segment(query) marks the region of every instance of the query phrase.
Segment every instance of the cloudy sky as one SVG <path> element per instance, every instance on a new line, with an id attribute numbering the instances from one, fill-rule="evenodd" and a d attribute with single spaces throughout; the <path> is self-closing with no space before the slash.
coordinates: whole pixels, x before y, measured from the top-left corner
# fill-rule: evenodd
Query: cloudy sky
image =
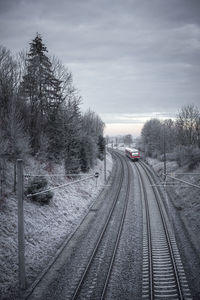
<path id="1" fill-rule="evenodd" d="M 29 49 L 29 43 L 34 37 L 37 32 L 41 33 L 50 55 L 55 54 L 72 71 L 75 85 L 79 90 L 83 100 L 83 110 L 90 108 L 98 113 L 106 124 L 106 134 L 129 134 L 138 135 L 145 120 L 154 117 L 161 118 L 174 117 L 181 107 L 187 104 L 193 104 L 199 107 L 200 99 L 200 0 L 56 0 L 0 0 L 0 43 L 14 52 L 24 49 Z"/>

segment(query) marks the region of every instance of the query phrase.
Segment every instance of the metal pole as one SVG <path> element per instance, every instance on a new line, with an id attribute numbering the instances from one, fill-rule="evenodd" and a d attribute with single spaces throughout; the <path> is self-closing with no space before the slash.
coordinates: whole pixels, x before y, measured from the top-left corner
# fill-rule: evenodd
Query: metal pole
<path id="1" fill-rule="evenodd" d="M 18 256 L 19 276 L 19 285 L 20 289 L 25 289 L 26 287 L 25 263 L 25 253 L 24 232 L 24 217 L 23 204 L 24 192 L 23 171 L 23 163 L 22 159 L 17 159 L 17 189 L 18 209 Z"/>
<path id="2" fill-rule="evenodd" d="M 164 181 L 166 181 L 166 145 L 165 130 L 165 124 L 163 125 L 164 127 L 164 131 L 163 135 L 164 139 L 163 143 L 164 149 Z"/>
<path id="3" fill-rule="evenodd" d="M 106 148 L 105 146 L 104 153 L 104 181 L 106 185 Z"/>
<path id="4" fill-rule="evenodd" d="M 2 169 L 1 160 L 0 163 L 0 196 L 4 195 L 3 194 L 2 190 L 3 180 L 3 176 Z"/>
<path id="5" fill-rule="evenodd" d="M 15 194 L 16 192 L 16 161 L 15 159 L 14 166 L 14 185 L 13 190 Z"/>

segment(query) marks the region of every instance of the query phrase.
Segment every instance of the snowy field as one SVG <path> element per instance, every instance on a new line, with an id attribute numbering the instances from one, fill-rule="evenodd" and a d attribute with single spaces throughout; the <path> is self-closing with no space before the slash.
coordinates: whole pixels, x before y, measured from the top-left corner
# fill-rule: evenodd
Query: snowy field
<path id="1" fill-rule="evenodd" d="M 180 216 L 183 221 L 188 232 L 194 247 L 199 251 L 200 247 L 200 233 L 199 235 L 200 229 L 200 189 L 177 181 L 175 181 L 177 186 L 173 187 L 168 187 L 168 192 L 170 192 L 174 207 L 178 210 Z M 200 165 L 197 165 L 195 169 L 189 171 L 187 166 L 185 166 L 180 168 L 175 161 L 167 161 L 167 173 L 172 173 L 170 174 L 178 179 L 200 186 Z M 159 161 L 156 159 L 148 158 L 147 160 L 149 165 L 153 167 L 157 174 L 162 175 L 163 171 L 163 162 Z M 168 183 L 172 182 L 171 178 L 167 178 Z"/>
<path id="2" fill-rule="evenodd" d="M 96 198 L 102 188 L 104 181 L 104 170 L 103 161 L 99 160 L 96 166 L 90 172 L 87 176 L 96 172 L 100 173 L 96 187 L 96 180 L 94 177 L 70 186 L 59 188 L 54 191 L 54 196 L 49 205 L 40 205 L 32 202 L 31 200 L 25 199 L 24 204 L 25 228 L 25 253 L 27 282 L 29 286 L 37 277 L 37 276 L 50 261 L 69 234 L 74 231 L 80 221 L 86 213 L 91 204 Z M 12 180 L 10 180 L 6 198 L 0 200 L 0 221 L 1 225 L 0 230 L 0 299 L 15 299 L 18 286 L 18 267 L 17 263 L 18 259 L 17 242 L 17 202 L 15 194 L 11 192 L 12 188 Z M 52 187 L 74 181 L 64 176 L 64 167 L 60 165 L 55 165 L 51 171 L 51 173 L 47 172 L 47 166 L 43 163 L 30 159 L 25 166 L 24 173 L 37 175 L 39 174 L 48 175 L 59 174 L 59 177 L 47 176 L 49 187 Z M 107 153 L 107 177 L 111 173 L 112 167 L 112 157 Z M 12 166 L 10 169 L 10 178 L 13 178 Z"/>

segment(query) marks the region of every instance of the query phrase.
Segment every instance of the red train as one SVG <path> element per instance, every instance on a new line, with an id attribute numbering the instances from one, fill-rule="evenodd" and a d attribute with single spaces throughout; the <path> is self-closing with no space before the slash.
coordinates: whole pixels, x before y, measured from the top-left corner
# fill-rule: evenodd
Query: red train
<path id="1" fill-rule="evenodd" d="M 129 148 L 125 148 L 126 157 L 127 155 L 130 159 L 134 160 L 138 160 L 140 158 L 140 154 L 139 150 L 132 148 L 133 149 Z"/>

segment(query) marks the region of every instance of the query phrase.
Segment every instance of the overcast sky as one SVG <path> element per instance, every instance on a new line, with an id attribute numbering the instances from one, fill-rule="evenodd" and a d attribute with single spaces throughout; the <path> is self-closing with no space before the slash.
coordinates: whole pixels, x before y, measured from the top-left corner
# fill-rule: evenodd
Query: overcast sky
<path id="1" fill-rule="evenodd" d="M 200 0 L 56 0 L 0 0 L 0 43 L 14 52 L 24 49 L 29 49 L 29 43 L 35 36 L 37 31 L 41 34 L 50 54 L 58 56 L 67 67 L 72 71 L 75 85 L 79 90 L 83 100 L 83 110 L 90 108 L 99 114 L 107 125 L 106 134 L 121 134 L 131 133 L 135 135 L 139 134 L 143 122 L 152 117 L 174 117 L 183 105 L 193 104 L 199 107 L 200 99 Z"/>

